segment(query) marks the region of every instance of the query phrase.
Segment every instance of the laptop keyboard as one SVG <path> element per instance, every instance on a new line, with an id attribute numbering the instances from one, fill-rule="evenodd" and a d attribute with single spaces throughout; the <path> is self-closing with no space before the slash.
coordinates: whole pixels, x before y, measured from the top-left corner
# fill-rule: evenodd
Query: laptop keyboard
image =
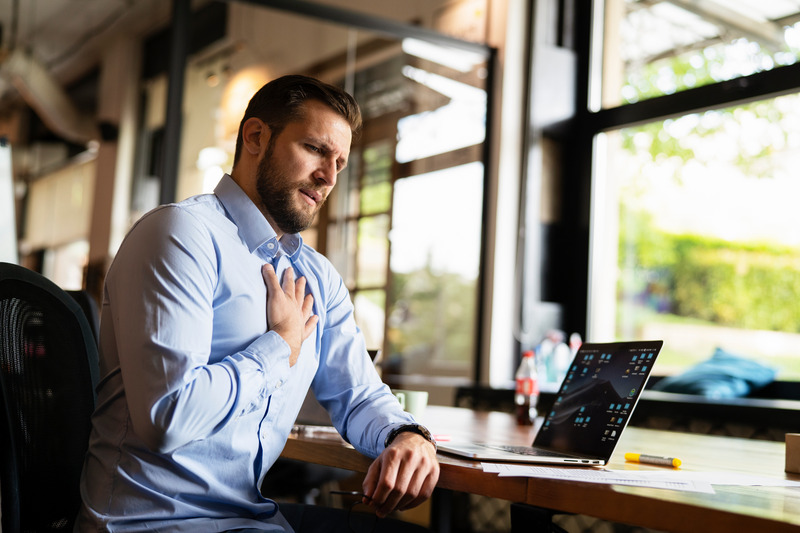
<path id="1" fill-rule="evenodd" d="M 488 448 L 504 451 L 520 455 L 533 456 L 559 457 L 570 458 L 576 457 L 573 455 L 560 453 L 558 452 L 543 450 L 527 446 L 497 445 L 484 445 Z"/>

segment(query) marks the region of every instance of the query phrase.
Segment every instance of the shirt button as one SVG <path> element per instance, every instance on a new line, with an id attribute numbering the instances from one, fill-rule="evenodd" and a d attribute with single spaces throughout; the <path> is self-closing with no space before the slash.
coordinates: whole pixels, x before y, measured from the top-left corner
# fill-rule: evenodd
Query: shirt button
<path id="1" fill-rule="evenodd" d="M 267 246 L 269 249 L 273 249 L 275 248 L 275 244 L 273 242 L 269 242 L 267 245 Z"/>
<path id="2" fill-rule="evenodd" d="M 283 384 L 284 383 L 283 380 L 279 380 L 276 385 L 276 388 L 280 388 Z"/>

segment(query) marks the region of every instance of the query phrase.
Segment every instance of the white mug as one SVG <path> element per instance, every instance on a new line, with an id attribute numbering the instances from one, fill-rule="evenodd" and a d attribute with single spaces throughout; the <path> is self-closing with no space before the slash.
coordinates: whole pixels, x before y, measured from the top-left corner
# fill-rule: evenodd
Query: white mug
<path id="1" fill-rule="evenodd" d="M 396 389 L 392 392 L 398 400 L 403 409 L 411 414 L 416 420 L 422 417 L 426 408 L 428 400 L 428 391 L 417 391 Z"/>

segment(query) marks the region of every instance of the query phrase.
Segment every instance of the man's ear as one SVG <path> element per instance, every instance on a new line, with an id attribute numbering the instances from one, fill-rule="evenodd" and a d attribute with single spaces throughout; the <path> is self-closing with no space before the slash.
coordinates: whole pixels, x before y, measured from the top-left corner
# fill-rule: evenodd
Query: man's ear
<path id="1" fill-rule="evenodd" d="M 266 123 L 256 117 L 251 117 L 245 121 L 242 132 L 243 148 L 251 154 L 256 156 L 268 145 L 270 134 L 270 130 Z"/>

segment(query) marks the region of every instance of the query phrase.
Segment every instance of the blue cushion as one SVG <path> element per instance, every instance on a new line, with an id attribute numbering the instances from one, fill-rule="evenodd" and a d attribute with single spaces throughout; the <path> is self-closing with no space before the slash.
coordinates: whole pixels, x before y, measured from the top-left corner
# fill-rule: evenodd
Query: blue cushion
<path id="1" fill-rule="evenodd" d="M 729 398 L 745 396 L 752 390 L 762 387 L 773 381 L 777 373 L 776 369 L 738 355 L 732 354 L 721 349 L 717 348 L 711 358 L 692 367 L 681 374 L 664 378 L 657 383 L 653 388 L 660 391 L 701 395 L 711 398 Z"/>

